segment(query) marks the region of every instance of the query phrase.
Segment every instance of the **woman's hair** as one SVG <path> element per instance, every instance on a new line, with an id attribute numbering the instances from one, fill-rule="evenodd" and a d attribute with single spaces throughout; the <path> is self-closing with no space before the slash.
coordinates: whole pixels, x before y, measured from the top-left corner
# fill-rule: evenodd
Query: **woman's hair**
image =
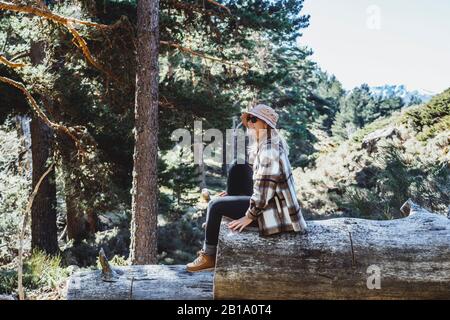
<path id="1" fill-rule="evenodd" d="M 286 155 L 289 155 L 289 146 L 286 140 L 285 139 L 276 128 L 274 129 L 273 130 L 279 138 L 280 141 L 282 146 L 286 153 Z"/>
<path id="2" fill-rule="evenodd" d="M 287 155 L 289 155 L 289 147 L 285 139 L 280 133 L 277 129 L 269 127 L 267 129 L 267 139 L 278 140 L 281 146 Z M 253 141 L 248 147 L 249 158 L 252 159 L 256 154 L 258 150 L 258 143 L 257 139 L 254 137 L 249 141 Z M 249 131 L 253 134 L 255 134 L 256 130 L 253 130 Z"/>

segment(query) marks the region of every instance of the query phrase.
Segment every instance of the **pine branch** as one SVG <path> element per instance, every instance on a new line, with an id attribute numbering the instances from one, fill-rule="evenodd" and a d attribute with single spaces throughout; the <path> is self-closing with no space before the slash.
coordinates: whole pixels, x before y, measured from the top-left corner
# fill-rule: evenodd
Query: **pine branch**
<path id="1" fill-rule="evenodd" d="M 0 53 L 0 63 L 2 63 L 12 68 L 19 68 L 25 66 L 23 63 L 15 63 L 9 60 L 4 56 Z"/>
<path id="2" fill-rule="evenodd" d="M 62 25 L 71 33 L 74 38 L 74 43 L 82 52 L 89 63 L 99 70 L 103 72 L 116 81 L 120 82 L 118 78 L 109 70 L 107 70 L 97 62 L 95 60 L 92 56 L 86 42 L 73 25 L 78 24 L 90 26 L 102 29 L 110 29 L 114 28 L 119 24 L 109 25 L 105 25 L 87 21 L 72 18 L 59 15 L 52 12 L 47 8 L 41 8 L 18 4 L 11 3 L 3 1 L 0 1 L 0 10 L 4 10 L 35 15 L 52 21 L 60 25 Z"/>
<path id="3" fill-rule="evenodd" d="M 223 5 L 213 0 L 207 0 L 207 2 L 208 2 L 223 9 L 225 9 L 231 16 L 231 12 L 230 9 Z"/>
<path id="4" fill-rule="evenodd" d="M 247 71 L 250 67 L 250 65 L 246 62 L 242 65 L 235 64 L 225 60 L 219 59 L 221 58 L 214 57 L 198 52 L 195 51 L 191 49 L 172 42 L 166 41 L 160 41 L 160 44 L 166 45 L 177 49 L 182 52 L 188 53 L 194 56 L 202 57 L 203 58 L 214 61 L 240 68 Z"/>
<path id="5" fill-rule="evenodd" d="M 53 13 L 48 9 L 29 6 L 20 4 L 16 4 L 3 1 L 0 1 L 0 10 L 6 10 L 10 11 L 30 14 L 42 17 L 53 21 L 59 24 L 66 25 L 69 23 L 79 24 L 83 25 L 92 26 L 98 28 L 111 28 L 111 26 L 77 19 L 63 16 Z"/>
<path id="6" fill-rule="evenodd" d="M 64 134 L 68 135 L 74 142 L 76 146 L 78 151 L 81 155 L 81 156 L 85 155 L 85 151 L 81 144 L 80 140 L 76 137 L 72 131 L 76 131 L 76 128 L 67 127 L 63 125 L 52 122 L 46 115 L 39 106 L 36 101 L 31 94 L 22 83 L 18 82 L 6 77 L 0 76 L 0 81 L 10 85 L 20 90 L 26 97 L 30 105 L 37 116 L 48 126 L 53 129 Z"/>
<path id="7" fill-rule="evenodd" d="M 225 18 L 229 15 L 212 10 L 204 9 L 206 8 L 197 5 L 185 3 L 181 1 L 173 0 L 168 0 L 164 1 L 167 2 L 172 8 L 185 11 L 186 12 L 197 12 L 203 15 L 220 17 L 221 19 Z M 230 12 L 228 8 L 226 8 L 228 12 Z"/>

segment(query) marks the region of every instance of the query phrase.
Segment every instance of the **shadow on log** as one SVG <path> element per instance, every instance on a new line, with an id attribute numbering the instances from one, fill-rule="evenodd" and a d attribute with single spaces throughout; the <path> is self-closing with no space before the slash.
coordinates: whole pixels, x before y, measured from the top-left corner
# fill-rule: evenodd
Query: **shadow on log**
<path id="1" fill-rule="evenodd" d="M 289 233 L 263 238 L 254 232 L 233 233 L 226 227 L 226 220 L 222 221 L 214 282 L 214 299 L 450 299 L 450 221 L 447 217 L 429 212 L 409 200 L 401 209 L 408 217 L 396 220 L 380 221 L 350 218 L 342 218 L 319 221 L 308 221 L 308 234 L 304 235 Z"/>

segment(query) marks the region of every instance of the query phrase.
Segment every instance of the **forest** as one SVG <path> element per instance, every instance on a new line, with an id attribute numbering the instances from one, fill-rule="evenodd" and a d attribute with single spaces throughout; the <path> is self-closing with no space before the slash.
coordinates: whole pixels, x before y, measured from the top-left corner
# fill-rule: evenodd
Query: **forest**
<path id="1" fill-rule="evenodd" d="M 395 90 L 382 95 L 366 83 L 347 91 L 337 77 L 325 71 L 311 58 L 315 49 L 301 44 L 302 34 L 309 26 L 311 17 L 303 12 L 304 0 L 162 0 L 158 1 L 110 0 L 0 0 L 0 295 L 29 299 L 63 299 L 66 280 L 74 271 L 99 269 L 99 252 L 102 248 L 112 265 L 150 264 L 177 265 L 192 261 L 202 244 L 207 200 L 226 189 L 227 161 L 206 160 L 199 164 L 194 163 L 192 150 L 175 150 L 172 135 L 177 128 L 194 132 L 194 122 L 201 121 L 202 130 L 217 129 L 223 132 L 236 126 L 240 113 L 263 101 L 280 114 L 280 130 L 290 145 L 289 159 L 293 167 L 298 199 L 307 220 L 322 220 L 339 217 L 390 220 L 402 218 L 401 206 L 408 198 L 438 215 L 450 216 L 450 89 L 425 98 L 415 93 L 400 95 Z M 150 239 L 142 239 L 140 235 L 151 230 Z M 143 207 L 151 210 L 152 216 L 145 216 Z M 151 20 L 149 10 L 160 19 Z M 139 181 L 143 171 L 150 174 Z"/>

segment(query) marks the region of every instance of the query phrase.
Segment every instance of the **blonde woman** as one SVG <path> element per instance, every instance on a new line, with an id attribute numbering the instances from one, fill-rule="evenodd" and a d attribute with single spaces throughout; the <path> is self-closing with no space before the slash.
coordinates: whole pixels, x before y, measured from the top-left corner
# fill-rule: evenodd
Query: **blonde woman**
<path id="1" fill-rule="evenodd" d="M 267 105 L 259 104 L 249 111 L 242 114 L 241 119 L 243 124 L 248 130 L 254 142 L 249 149 L 249 158 L 253 165 L 252 175 L 243 174 L 241 180 L 251 176 L 254 190 L 247 191 L 247 194 L 228 194 L 224 192 L 217 198 L 209 202 L 207 211 L 204 247 L 199 252 L 197 258 L 186 266 L 187 270 L 191 272 L 213 270 L 215 266 L 216 250 L 222 215 L 234 219 L 227 225 L 231 230 L 240 232 L 249 225 L 258 226 L 261 236 L 267 236 L 287 231 L 305 232 L 307 228 L 297 199 L 291 165 L 288 159 L 289 150 L 287 144 L 276 128 L 277 121 L 279 117 L 277 113 Z M 244 185 L 247 181 L 240 181 Z M 231 183 L 236 184 L 236 180 Z"/>

